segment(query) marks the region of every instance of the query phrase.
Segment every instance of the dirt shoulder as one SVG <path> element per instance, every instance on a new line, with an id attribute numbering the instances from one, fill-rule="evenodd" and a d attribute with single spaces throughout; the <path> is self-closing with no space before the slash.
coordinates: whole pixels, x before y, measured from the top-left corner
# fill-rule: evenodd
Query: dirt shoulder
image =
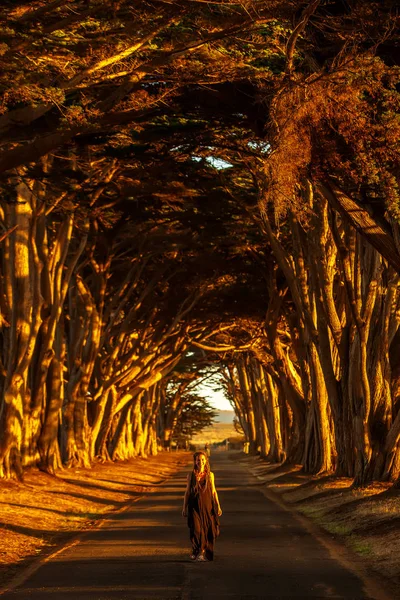
<path id="1" fill-rule="evenodd" d="M 270 465 L 258 457 L 243 457 L 239 460 L 246 462 L 252 472 L 259 480 L 262 487 L 281 501 L 289 508 L 307 517 L 322 530 L 329 533 L 334 540 L 345 545 L 348 549 L 360 557 L 367 570 L 383 579 L 395 598 L 400 598 L 400 491 L 385 483 L 375 483 L 358 490 L 351 489 L 352 480 L 348 478 L 338 478 L 331 476 L 312 477 L 302 474 L 300 466 L 282 466 Z"/>
<path id="2" fill-rule="evenodd" d="M 0 585 L 6 583 L 23 567 L 27 566 L 36 556 L 49 554 L 59 545 L 68 541 L 84 530 L 96 526 L 106 514 L 120 509 L 128 503 L 135 501 L 157 489 L 158 485 L 189 462 L 192 454 L 185 452 L 164 452 L 148 459 L 136 458 L 125 462 L 97 464 L 91 469 L 80 468 L 62 471 L 55 477 L 32 469 L 26 473 L 23 483 L 15 481 L 0 481 Z"/>

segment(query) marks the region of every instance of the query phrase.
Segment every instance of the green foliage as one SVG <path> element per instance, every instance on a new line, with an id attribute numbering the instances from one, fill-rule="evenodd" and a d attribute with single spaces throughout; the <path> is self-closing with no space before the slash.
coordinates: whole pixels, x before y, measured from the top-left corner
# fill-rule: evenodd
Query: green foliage
<path id="1" fill-rule="evenodd" d="M 2 147 L 7 154 L 11 143 L 24 145 L 56 131 L 82 131 L 71 140 L 76 157 L 74 180 L 63 176 L 71 149 L 65 146 L 66 162 L 55 165 L 62 176 L 45 175 L 56 194 L 66 190 L 78 195 L 81 210 L 101 186 L 101 173 L 116 164 L 112 181 L 108 181 L 95 206 L 105 229 L 119 225 L 122 214 L 126 222 L 150 223 L 159 229 L 152 239 L 161 257 L 178 251 L 175 262 L 183 272 L 190 272 L 187 288 L 203 280 L 206 293 L 197 314 L 230 317 L 234 314 L 260 316 L 265 292 L 250 254 L 263 245 L 256 214 L 260 180 L 278 216 L 292 209 L 308 218 L 300 193 L 306 176 L 317 180 L 332 176 L 348 190 L 399 219 L 400 210 L 398 181 L 399 119 L 398 67 L 388 64 L 376 44 L 391 14 L 382 9 L 382 26 L 377 27 L 369 11 L 356 2 L 351 12 L 318 10 L 297 39 L 293 74 L 285 75 L 288 42 L 303 5 L 299 2 L 248 2 L 242 5 L 192 3 L 188 9 L 137 2 L 134 13 L 123 3 L 114 3 L 111 16 L 105 14 L 103 3 L 91 4 L 91 15 L 85 15 L 86 4 L 77 0 L 73 16 L 67 7 L 46 11 L 36 20 L 19 20 L 36 5 L 29 3 L 24 9 L 9 5 L 4 14 L 0 35 L 6 44 L 17 48 L 6 53 L 5 74 L 0 81 L 2 95 L 1 114 L 32 106 L 49 105 L 42 117 L 24 121 L 23 130 L 10 119 Z M 143 44 L 132 54 L 107 65 L 107 60 L 142 39 Z M 40 170 L 33 157 L 25 160 L 31 175 Z M 384 44 L 396 43 L 396 31 L 386 30 Z M 246 288 L 254 289 L 251 299 L 246 298 Z M 53 148 L 60 157 L 65 148 Z M 155 27 L 165 22 L 161 32 Z M 45 50 L 43 40 L 51 44 Z"/>

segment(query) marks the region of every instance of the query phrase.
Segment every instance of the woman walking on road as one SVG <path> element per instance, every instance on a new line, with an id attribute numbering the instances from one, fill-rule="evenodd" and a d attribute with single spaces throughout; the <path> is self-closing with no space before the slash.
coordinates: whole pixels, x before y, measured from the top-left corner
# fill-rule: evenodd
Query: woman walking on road
<path id="1" fill-rule="evenodd" d="M 182 515 L 188 518 L 188 524 L 190 531 L 190 539 L 192 543 L 192 553 L 191 558 L 198 561 L 213 560 L 213 552 L 215 540 L 219 533 L 219 524 L 218 517 L 222 515 L 222 511 L 220 506 L 217 492 L 215 487 L 214 476 L 210 469 L 208 458 L 205 452 L 195 452 L 193 456 L 194 462 L 194 466 L 193 470 L 187 477 L 187 487 L 185 492 Z"/>

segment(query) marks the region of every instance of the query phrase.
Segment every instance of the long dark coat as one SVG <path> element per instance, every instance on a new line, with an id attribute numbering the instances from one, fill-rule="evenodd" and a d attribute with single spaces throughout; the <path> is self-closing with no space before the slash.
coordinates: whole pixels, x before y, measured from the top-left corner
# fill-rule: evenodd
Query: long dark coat
<path id="1" fill-rule="evenodd" d="M 192 544 L 193 554 L 197 555 L 203 552 L 208 560 L 213 560 L 215 538 L 219 535 L 219 524 L 217 510 L 212 493 L 212 486 L 209 474 L 201 483 L 197 483 L 196 476 L 193 470 L 191 475 L 189 499 L 188 500 L 188 526 L 190 530 L 190 537 Z"/>

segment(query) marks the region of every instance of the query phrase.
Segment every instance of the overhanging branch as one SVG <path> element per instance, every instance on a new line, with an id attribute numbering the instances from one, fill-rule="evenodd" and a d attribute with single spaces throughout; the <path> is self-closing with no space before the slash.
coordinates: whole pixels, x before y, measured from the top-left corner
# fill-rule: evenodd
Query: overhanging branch
<path id="1" fill-rule="evenodd" d="M 316 187 L 327 200 L 331 206 L 335 209 L 365 238 L 398 273 L 400 273 L 400 255 L 397 250 L 395 242 L 391 235 L 374 219 L 366 209 L 351 198 L 336 185 L 332 182 L 323 184 L 319 182 Z"/>

